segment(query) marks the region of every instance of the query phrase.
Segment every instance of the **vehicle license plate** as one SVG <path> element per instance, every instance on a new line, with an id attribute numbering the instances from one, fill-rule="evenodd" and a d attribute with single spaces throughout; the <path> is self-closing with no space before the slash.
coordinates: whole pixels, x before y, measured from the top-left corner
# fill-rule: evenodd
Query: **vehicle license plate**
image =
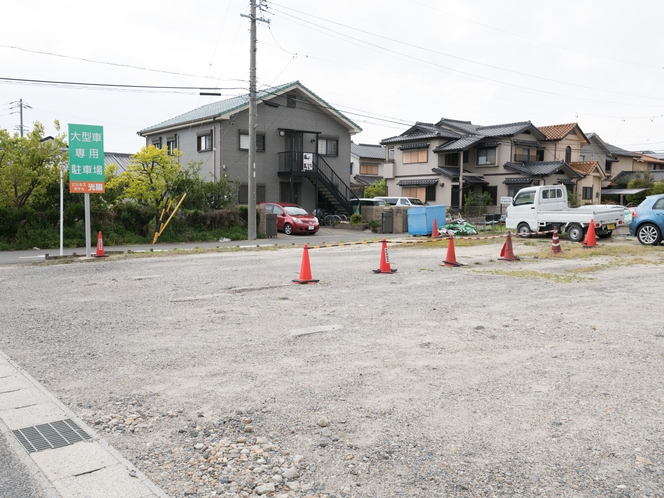
<path id="1" fill-rule="evenodd" d="M 607 224 L 607 229 L 611 230 L 615 229 L 615 224 Z"/>
<path id="2" fill-rule="evenodd" d="M 310 230 L 314 230 L 315 227 L 312 225 L 311 225 L 307 228 Z"/>

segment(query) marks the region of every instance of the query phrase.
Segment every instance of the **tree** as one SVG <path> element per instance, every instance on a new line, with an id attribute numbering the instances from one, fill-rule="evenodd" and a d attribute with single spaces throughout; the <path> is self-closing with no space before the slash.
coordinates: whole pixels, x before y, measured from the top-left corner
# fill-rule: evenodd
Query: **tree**
<path id="1" fill-rule="evenodd" d="M 472 216 L 476 217 L 485 212 L 487 206 L 491 205 L 493 202 L 490 192 L 483 192 L 479 194 L 474 192 L 470 192 L 464 196 L 464 214 L 467 216 Z"/>
<path id="2" fill-rule="evenodd" d="M 200 177 L 200 171 L 202 166 L 202 162 L 190 161 L 187 165 L 181 172 L 174 186 L 175 197 L 179 197 L 186 192 L 187 196 L 182 207 L 188 209 L 197 209 L 203 211 L 224 209 L 232 205 L 236 204 L 237 194 L 239 187 L 239 179 L 229 183 L 228 178 L 224 175 L 213 182 Z"/>
<path id="3" fill-rule="evenodd" d="M 628 182 L 627 188 L 634 189 L 643 188 L 648 189 L 636 194 L 626 196 L 626 200 L 630 203 L 638 204 L 644 200 L 647 195 L 651 195 L 650 192 L 655 184 L 652 174 L 648 171 L 641 172 L 638 172 L 632 180 Z"/>
<path id="4" fill-rule="evenodd" d="M 381 196 L 386 196 L 386 183 L 385 179 L 375 181 L 369 186 L 365 188 L 365 194 L 364 194 L 367 198 L 371 198 Z"/>
<path id="5" fill-rule="evenodd" d="M 131 161 L 125 172 L 111 178 L 106 187 L 123 192 L 120 197 L 133 201 L 154 211 L 156 221 L 162 209 L 166 207 L 169 199 L 173 194 L 173 189 L 178 179 L 182 173 L 182 169 L 178 159 L 181 154 L 176 148 L 170 156 L 167 147 L 160 148 L 150 145 L 143 148 L 131 157 Z"/>
<path id="6" fill-rule="evenodd" d="M 44 196 L 48 185 L 52 182 L 58 182 L 60 165 L 67 162 L 65 136 L 61 134 L 54 137 L 44 137 L 44 128 L 41 123 L 35 122 L 32 131 L 22 138 L 16 133 L 12 136 L 5 130 L 0 130 L 0 206 L 11 207 L 15 209 L 20 209 L 31 204 L 35 200 Z M 59 124 L 56 120 L 55 125 L 59 132 Z"/>

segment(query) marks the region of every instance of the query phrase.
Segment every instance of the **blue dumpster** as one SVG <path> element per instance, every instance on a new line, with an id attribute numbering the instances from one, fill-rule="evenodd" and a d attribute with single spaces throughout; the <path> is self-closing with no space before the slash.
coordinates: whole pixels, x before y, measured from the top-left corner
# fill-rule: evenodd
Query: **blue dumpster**
<path id="1" fill-rule="evenodd" d="M 424 206 L 412 207 L 408 209 L 408 233 L 411 235 L 431 235 L 433 228 L 433 222 L 435 218 L 438 227 L 443 226 L 446 222 L 446 209 L 445 205 L 435 205 L 433 206 Z"/>

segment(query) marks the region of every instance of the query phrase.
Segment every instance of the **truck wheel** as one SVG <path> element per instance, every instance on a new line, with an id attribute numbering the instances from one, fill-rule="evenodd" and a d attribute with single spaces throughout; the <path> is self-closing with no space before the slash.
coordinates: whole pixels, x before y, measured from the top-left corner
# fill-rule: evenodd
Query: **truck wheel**
<path id="1" fill-rule="evenodd" d="M 599 238 L 603 239 L 610 238 L 612 235 L 612 230 L 597 230 L 596 232 L 596 236 Z"/>
<path id="2" fill-rule="evenodd" d="M 584 240 L 585 232 L 581 226 L 577 224 L 572 225 L 568 226 L 567 231 L 568 239 L 574 242 L 581 242 Z"/>
<path id="3" fill-rule="evenodd" d="M 653 224 L 647 223 L 638 227 L 636 231 L 636 236 L 640 243 L 644 245 L 658 245 L 661 240 L 661 234 L 657 227 Z"/>
<path id="4" fill-rule="evenodd" d="M 517 232 L 520 237 L 524 237 L 525 238 L 530 237 L 530 236 L 532 232 L 529 225 L 526 223 L 521 223 L 517 228 Z"/>

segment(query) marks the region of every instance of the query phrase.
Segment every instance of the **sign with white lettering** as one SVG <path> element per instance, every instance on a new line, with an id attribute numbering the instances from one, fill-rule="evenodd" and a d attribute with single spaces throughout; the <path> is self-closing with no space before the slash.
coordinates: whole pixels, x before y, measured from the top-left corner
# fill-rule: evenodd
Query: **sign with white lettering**
<path id="1" fill-rule="evenodd" d="M 103 126 L 68 124 L 69 169 L 70 193 L 105 193 Z"/>

